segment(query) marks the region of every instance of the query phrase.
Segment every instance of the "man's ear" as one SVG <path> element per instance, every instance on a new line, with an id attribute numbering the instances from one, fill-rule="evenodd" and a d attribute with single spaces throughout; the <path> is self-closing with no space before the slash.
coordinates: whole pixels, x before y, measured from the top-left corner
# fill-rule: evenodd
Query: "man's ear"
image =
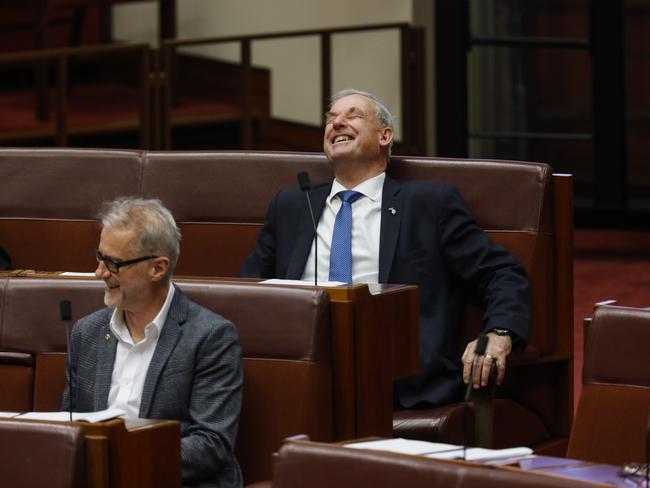
<path id="1" fill-rule="evenodd" d="M 385 147 L 389 146 L 392 141 L 394 137 L 394 133 L 392 129 L 388 127 L 387 127 L 380 129 L 380 146 Z"/>
<path id="2" fill-rule="evenodd" d="M 162 280 L 166 275 L 169 268 L 170 262 L 168 257 L 161 256 L 152 260 L 153 262 L 150 268 L 150 274 L 152 281 L 156 282 Z"/>

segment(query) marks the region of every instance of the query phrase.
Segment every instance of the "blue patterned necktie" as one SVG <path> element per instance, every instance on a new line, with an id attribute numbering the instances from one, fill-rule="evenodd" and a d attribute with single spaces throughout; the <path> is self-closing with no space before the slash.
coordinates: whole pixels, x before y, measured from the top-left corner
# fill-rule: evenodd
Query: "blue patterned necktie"
<path id="1" fill-rule="evenodd" d="M 352 203 L 363 195 L 359 192 L 351 190 L 347 190 L 337 193 L 342 202 L 341 207 L 336 216 L 331 245 L 329 280 L 348 283 L 352 283 Z"/>

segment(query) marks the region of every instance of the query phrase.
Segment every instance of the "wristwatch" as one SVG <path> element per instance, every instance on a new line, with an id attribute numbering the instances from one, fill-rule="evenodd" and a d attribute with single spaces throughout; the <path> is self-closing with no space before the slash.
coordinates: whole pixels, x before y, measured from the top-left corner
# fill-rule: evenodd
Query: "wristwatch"
<path id="1" fill-rule="evenodd" d="M 511 336 L 511 332 L 507 329 L 499 328 L 495 328 L 489 331 L 494 333 L 498 336 Z"/>

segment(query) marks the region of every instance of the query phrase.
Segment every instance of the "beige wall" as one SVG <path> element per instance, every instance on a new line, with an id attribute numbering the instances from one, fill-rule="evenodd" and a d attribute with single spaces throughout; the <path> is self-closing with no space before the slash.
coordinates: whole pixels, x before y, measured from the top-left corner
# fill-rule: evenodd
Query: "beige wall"
<path id="1" fill-rule="evenodd" d="M 414 22 L 414 5 L 422 12 L 422 0 L 178 0 L 178 37 L 183 38 L 236 35 L 382 23 Z M 287 40 L 261 41 L 253 44 L 253 63 L 271 69 L 272 115 L 281 119 L 319 125 L 321 118 L 319 86 L 320 81 L 319 40 L 315 37 Z M 333 37 L 333 91 L 350 86 L 372 92 L 381 97 L 399 121 L 400 117 L 399 36 L 397 31 L 379 31 L 361 34 L 341 34 Z M 114 6 L 115 23 L 114 38 L 155 42 L 157 34 L 157 11 L 155 2 Z M 233 45 L 198 49 L 191 52 L 236 61 L 239 57 L 238 47 Z M 401 132 L 398 125 L 398 139 Z"/>

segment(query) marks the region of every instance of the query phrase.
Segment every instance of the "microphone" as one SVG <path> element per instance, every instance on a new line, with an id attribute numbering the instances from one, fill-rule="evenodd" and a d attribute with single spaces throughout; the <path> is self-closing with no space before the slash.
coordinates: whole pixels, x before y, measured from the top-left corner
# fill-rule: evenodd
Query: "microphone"
<path id="1" fill-rule="evenodd" d="M 466 451 L 467 447 L 466 434 L 469 410 L 468 404 L 471 394 L 475 369 L 475 365 L 473 360 L 470 378 L 467 385 L 464 398 L 463 407 L 464 414 L 463 443 L 463 460 L 466 460 Z M 488 335 L 484 333 L 481 333 L 478 338 L 474 353 L 474 360 L 478 357 L 485 355 L 487 346 L 489 339 Z"/>
<path id="2" fill-rule="evenodd" d="M 73 405 L 72 398 L 73 394 L 72 389 L 71 363 L 70 352 L 70 322 L 72 318 L 71 303 L 69 300 L 61 300 L 59 305 L 60 307 L 60 319 L 64 322 L 66 337 L 66 372 L 67 374 L 66 385 L 68 389 L 68 396 L 70 421 L 72 421 L 72 415 Z"/>
<path id="3" fill-rule="evenodd" d="M 313 228 L 314 232 L 314 285 L 317 286 L 317 277 L 318 279 L 317 270 L 318 257 L 317 242 L 318 242 L 317 227 L 309 195 L 309 191 L 311 187 L 309 176 L 307 172 L 301 172 L 297 174 L 298 183 L 300 188 L 305 194 L 309 210 Z"/>

